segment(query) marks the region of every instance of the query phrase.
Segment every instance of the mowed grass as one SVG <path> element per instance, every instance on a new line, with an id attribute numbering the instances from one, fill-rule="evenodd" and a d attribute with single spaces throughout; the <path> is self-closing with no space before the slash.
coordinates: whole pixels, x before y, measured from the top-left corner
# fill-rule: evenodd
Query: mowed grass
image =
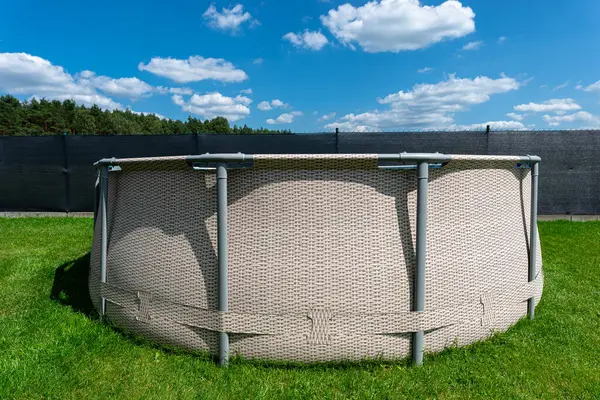
<path id="1" fill-rule="evenodd" d="M 392 398 L 492 398 L 507 399 L 530 398 L 600 398 L 600 223 L 543 222 L 539 224 L 545 268 L 544 295 L 533 321 L 524 319 L 507 332 L 475 345 L 426 356 L 424 366 L 414 369 L 408 362 L 390 363 L 372 361 L 361 363 L 311 365 L 267 363 L 234 360 L 229 368 L 220 368 L 207 357 L 160 349 L 99 322 L 92 312 L 85 285 L 87 257 L 92 237 L 92 221 L 88 219 L 40 219 L 0 219 L 0 399 L 95 399 L 175 398 L 190 399 L 326 399 L 349 398 L 381 399 Z"/>

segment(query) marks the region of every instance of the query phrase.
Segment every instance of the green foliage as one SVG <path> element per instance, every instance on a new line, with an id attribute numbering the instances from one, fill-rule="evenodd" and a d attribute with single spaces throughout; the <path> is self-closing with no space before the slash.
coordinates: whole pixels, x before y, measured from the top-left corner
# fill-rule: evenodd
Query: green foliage
<path id="1" fill-rule="evenodd" d="M 78 105 L 73 100 L 66 100 L 62 102 L 56 100 L 50 101 L 45 99 L 20 102 L 17 98 L 10 95 L 0 96 L 0 135 L 11 135 L 15 136 L 30 135 L 78 134 L 83 135 L 142 134 L 291 134 L 290 130 L 269 130 L 262 128 L 254 129 L 247 126 L 231 128 L 227 119 L 223 117 L 218 117 L 204 121 L 190 116 L 185 122 L 179 120 L 161 119 L 153 114 L 142 115 L 133 113 L 129 110 L 104 111 L 96 105 L 89 107 Z"/>
<path id="2" fill-rule="evenodd" d="M 423 367 L 410 367 L 407 361 L 346 363 L 306 365 L 233 360 L 228 368 L 222 368 L 206 357 L 161 348 L 125 334 L 99 321 L 93 313 L 87 291 L 87 272 L 93 228 L 90 218 L 0 218 L 0 399 L 365 399 L 591 399 L 600 396 L 600 313 L 598 309 L 600 250 L 600 222 L 543 222 L 539 224 L 545 276 L 544 292 L 533 322 L 525 318 L 508 331 L 468 347 L 449 349 L 438 355 L 426 355 Z"/>

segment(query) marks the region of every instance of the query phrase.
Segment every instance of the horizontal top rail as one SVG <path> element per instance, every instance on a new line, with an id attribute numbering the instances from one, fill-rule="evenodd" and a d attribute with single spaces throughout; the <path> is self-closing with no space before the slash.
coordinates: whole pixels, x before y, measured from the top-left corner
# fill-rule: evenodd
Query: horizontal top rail
<path id="1" fill-rule="evenodd" d="M 541 161 L 540 157 L 534 155 L 518 156 L 483 155 L 454 155 L 438 153 L 405 153 L 373 154 L 266 154 L 222 153 L 208 153 L 199 155 L 161 157 L 123 158 L 103 158 L 93 165 L 97 167 L 131 163 L 145 163 L 171 161 L 183 161 L 190 165 L 194 163 L 239 162 L 267 161 L 278 160 L 286 160 L 290 162 L 299 161 L 305 162 L 316 161 L 330 161 L 340 160 L 349 161 L 399 162 L 414 163 L 424 162 L 437 163 L 444 163 L 452 161 L 506 161 L 536 163 Z"/>

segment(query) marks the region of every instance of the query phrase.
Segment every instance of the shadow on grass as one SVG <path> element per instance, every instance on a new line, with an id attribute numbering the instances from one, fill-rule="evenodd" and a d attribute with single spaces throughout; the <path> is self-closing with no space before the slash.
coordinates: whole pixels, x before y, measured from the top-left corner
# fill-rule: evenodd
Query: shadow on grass
<path id="1" fill-rule="evenodd" d="M 98 314 L 94 307 L 90 297 L 88 286 L 90 255 L 89 252 L 84 255 L 76 259 L 63 264 L 56 269 L 55 275 L 50 297 L 53 300 L 70 307 L 75 311 L 82 313 L 93 319 L 98 318 Z"/>

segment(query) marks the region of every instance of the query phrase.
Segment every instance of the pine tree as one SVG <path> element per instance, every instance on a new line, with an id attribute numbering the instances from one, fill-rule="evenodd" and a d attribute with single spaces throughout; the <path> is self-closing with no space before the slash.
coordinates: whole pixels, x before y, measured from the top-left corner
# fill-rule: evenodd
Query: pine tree
<path id="1" fill-rule="evenodd" d="M 233 129 L 226 118 L 220 117 L 203 120 L 189 116 L 186 121 L 162 119 L 153 114 L 142 115 L 134 113 L 130 110 L 102 110 L 97 104 L 90 107 L 78 105 L 72 100 L 63 101 L 32 98 L 31 101 L 20 101 L 12 95 L 2 95 L 0 99 L 0 135 L 50 135 L 66 133 L 70 134 L 93 135 L 124 134 L 226 134 L 231 133 L 240 134 L 269 133 L 273 134 L 292 133 L 288 131 L 268 130 L 263 128 L 253 129 L 244 124 L 243 127 L 234 124 Z"/>

